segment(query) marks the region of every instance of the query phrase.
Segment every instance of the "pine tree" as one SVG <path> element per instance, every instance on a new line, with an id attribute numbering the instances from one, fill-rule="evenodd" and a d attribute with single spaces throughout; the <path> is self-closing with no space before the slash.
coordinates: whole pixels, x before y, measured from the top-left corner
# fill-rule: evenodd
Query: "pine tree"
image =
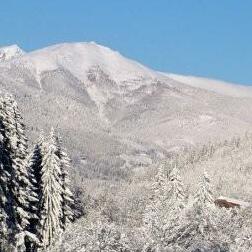
<path id="1" fill-rule="evenodd" d="M 11 180 L 12 192 L 14 199 L 15 215 L 16 223 L 18 231 L 25 229 L 28 224 L 29 214 L 28 203 L 29 191 L 28 193 L 29 181 L 29 177 L 26 164 L 27 150 L 28 148 L 27 143 L 27 139 L 25 135 L 25 128 L 17 105 L 12 96 L 6 94 L 4 101 L 6 111 L 6 117 L 3 121 L 5 128 L 7 145 L 7 149 L 9 153 L 10 157 L 11 167 Z"/>
<path id="2" fill-rule="evenodd" d="M 38 198 L 41 190 L 41 176 L 42 162 L 42 158 L 44 153 L 43 150 L 45 142 L 43 131 L 41 131 L 39 138 L 37 142 L 30 153 L 28 158 L 29 166 L 28 164 L 29 170 L 30 175 L 31 173 L 31 182 L 33 186 L 33 188 Z M 38 211 L 39 202 L 37 200 L 37 203 L 32 202 L 33 211 Z"/>
<path id="3" fill-rule="evenodd" d="M 181 207 L 184 205 L 185 197 L 184 187 L 181 178 L 179 169 L 177 168 L 177 164 L 175 164 L 174 167 L 170 173 L 169 178 L 167 189 L 168 189 L 168 199 L 166 199 L 167 203 L 170 207 Z"/>
<path id="4" fill-rule="evenodd" d="M 40 205 L 40 201 L 42 193 L 41 178 L 42 162 L 42 158 L 44 153 L 43 150 L 45 142 L 42 130 L 39 137 L 39 138 L 37 142 L 31 152 L 30 152 L 28 160 L 29 160 L 29 171 L 31 183 L 33 188 L 33 192 L 36 196 L 37 200 L 32 202 L 30 200 L 30 208 L 32 215 L 30 219 L 29 226 L 27 230 L 31 233 L 37 235 L 38 235 L 39 224 L 40 220 L 39 219 L 41 215 L 40 214 L 41 207 Z M 33 251 L 38 245 L 38 243 L 35 244 L 29 240 L 26 244 L 28 251 Z"/>
<path id="5" fill-rule="evenodd" d="M 5 181 L 1 186 L 1 190 L 5 196 L 6 199 L 2 209 L 6 209 L 6 217 L 10 242 L 14 244 L 16 234 L 25 231 L 29 223 L 30 214 L 29 203 L 30 201 L 35 200 L 32 190 L 29 177 L 27 162 L 27 139 L 25 135 L 25 127 L 19 110 L 17 104 L 11 95 L 6 95 L 0 99 L 0 120 L 1 142 L 1 163 L 3 172 L 1 178 L 2 182 Z"/>
<path id="6" fill-rule="evenodd" d="M 52 244 L 56 236 L 62 232 L 62 228 L 61 221 L 63 216 L 62 201 L 62 179 L 61 181 L 62 174 L 60 164 L 60 160 L 56 154 L 57 148 L 57 144 L 55 140 L 54 130 L 52 129 L 49 140 L 43 148 L 43 152 L 41 167 L 41 191 L 39 207 L 39 213 L 40 223 L 38 233 L 39 231 L 39 237 L 41 240 L 43 247 L 47 247 Z"/>
<path id="7" fill-rule="evenodd" d="M 6 203 L 7 199 L 5 189 L 6 191 L 6 181 L 4 181 L 2 174 L 2 166 L 3 168 L 2 164 L 0 169 L 1 171 L 0 180 L 0 251 L 4 251 L 4 247 L 5 248 L 8 241 L 9 236 L 8 231 L 8 209 L 6 209 Z"/>
<path id="8" fill-rule="evenodd" d="M 181 224 L 175 231 L 176 235 L 172 240 L 177 240 L 178 244 L 182 243 L 185 248 L 189 246 L 202 249 L 208 246 L 208 240 L 206 237 L 213 231 L 216 213 L 216 209 L 213 198 L 213 194 L 211 182 L 207 172 L 204 171 L 201 181 L 193 202 L 188 205 L 184 213 L 185 215 L 182 217 Z M 175 238 L 178 233 L 181 238 Z M 189 240 L 193 238 L 193 242 Z M 188 237 L 194 236 L 191 238 Z"/>
<path id="9" fill-rule="evenodd" d="M 166 197 L 165 195 L 166 191 L 166 187 L 168 176 L 167 178 L 166 170 L 166 166 L 167 164 L 164 160 L 159 167 L 155 176 L 154 181 L 151 187 L 151 194 L 150 198 L 149 203 L 146 208 L 146 212 L 144 216 L 144 222 L 148 225 L 153 225 L 153 220 L 158 217 L 156 215 L 159 210 L 159 209 L 163 208 L 164 201 Z"/>
<path id="10" fill-rule="evenodd" d="M 73 208 L 74 202 L 73 194 L 72 193 L 69 187 L 69 184 L 68 171 L 70 168 L 70 159 L 67 154 L 66 150 L 62 147 L 61 138 L 60 140 L 59 136 L 54 138 L 57 143 L 57 149 L 56 153 L 60 161 L 61 174 L 62 186 L 62 209 L 63 213 L 62 220 L 62 228 L 65 229 L 68 223 L 69 223 L 73 222 L 74 218 Z"/>
<path id="11" fill-rule="evenodd" d="M 164 228 L 163 221 L 163 217 L 161 213 L 163 209 L 166 190 L 167 176 L 165 168 L 167 164 L 164 160 L 159 167 L 155 176 L 154 181 L 151 187 L 151 196 L 147 206 L 146 207 L 145 212 L 143 217 L 144 225 L 144 231 L 145 235 L 150 247 L 158 246 L 163 238 L 163 232 L 164 234 L 163 226 Z"/>
<path id="12" fill-rule="evenodd" d="M 158 201 L 163 200 L 161 199 L 165 197 L 165 186 L 167 181 L 166 164 L 167 166 L 166 162 L 163 161 L 158 167 L 158 169 L 154 179 L 154 181 L 151 187 L 151 191 L 152 195 L 151 196 L 151 200 L 156 201 Z"/>
<path id="13" fill-rule="evenodd" d="M 9 199 L 8 183 L 10 176 L 10 175 L 7 170 L 3 169 L 5 168 L 2 162 L 4 160 L 0 160 L 0 209 L 0 250 L 2 251 L 8 240 L 8 235 L 9 237 L 8 230 L 9 226 L 8 219 L 8 205 L 7 203 Z M 0 148 L 0 156 L 3 157 L 3 144 L 2 142 L 3 138 L 0 132 L 1 137 Z"/>
<path id="14" fill-rule="evenodd" d="M 145 231 L 148 242 L 150 247 L 158 251 L 166 250 L 170 244 L 170 237 L 174 229 L 178 224 L 179 220 L 180 212 L 184 205 L 185 195 L 182 181 L 180 177 L 179 170 L 177 167 L 178 163 L 178 159 L 173 162 L 166 163 L 159 168 L 153 188 L 154 188 L 154 197 L 156 194 L 156 197 L 150 201 L 148 206 L 146 207 L 146 211 L 144 215 Z M 162 193 L 161 198 L 157 193 Z"/>
<path id="15" fill-rule="evenodd" d="M 214 201 L 212 187 L 210 179 L 208 174 L 205 170 L 204 172 L 200 183 L 199 189 L 197 192 L 195 199 L 196 199 L 195 204 L 199 207 L 203 207 L 207 205 L 214 205 Z"/>
<path id="16" fill-rule="evenodd" d="M 231 232 L 237 228 L 236 222 L 234 218 L 234 214 L 230 211 L 226 209 L 219 209 L 214 203 L 211 181 L 206 171 L 205 171 L 203 175 L 197 192 L 194 200 L 190 201 L 188 205 L 182 210 L 180 218 L 179 225 L 174 227 L 172 234 L 170 237 L 170 243 L 178 246 L 184 251 L 228 251 L 228 244 L 231 243 L 232 237 Z"/>
<path id="17" fill-rule="evenodd" d="M 2 238 L 7 236 L 10 240 L 12 232 L 15 228 L 15 217 L 13 203 L 14 202 L 11 185 L 11 177 L 13 177 L 13 173 L 10 155 L 8 145 L 9 140 L 6 135 L 7 135 L 7 112 L 4 98 L 0 96 L 0 114 L 1 146 L 1 159 L 0 170 L 1 196 L 0 200 L 1 208 L 1 216 L 3 228 L 7 226 L 7 230 L 8 230 L 7 234 L 1 233 Z"/>
<path id="18" fill-rule="evenodd" d="M 68 223 L 73 221 L 74 215 L 72 210 L 74 202 L 72 193 L 69 188 L 69 183 L 67 171 L 69 168 L 70 160 L 65 150 L 62 148 L 60 139 L 55 134 L 52 128 L 49 139 L 45 140 L 42 134 L 41 135 L 32 152 L 30 159 L 30 170 L 34 177 L 33 181 L 33 185 L 39 198 L 39 202 L 35 206 L 35 212 L 38 218 L 32 219 L 30 227 L 31 232 L 37 234 L 43 247 L 47 247 L 50 246 L 57 236 L 64 230 L 65 230 Z"/>
<path id="19" fill-rule="evenodd" d="M 167 185 L 167 189 L 168 193 L 167 194 L 168 198 L 166 198 L 165 203 L 165 208 L 164 206 L 162 217 L 164 225 L 164 240 L 165 248 L 169 250 L 169 249 L 173 251 L 180 251 L 180 247 L 176 244 L 175 248 L 172 244 L 172 238 L 174 234 L 174 230 L 175 230 L 180 226 L 181 222 L 181 211 L 183 211 L 186 204 L 185 199 L 186 201 L 186 198 L 183 183 L 180 175 L 180 171 L 178 168 L 178 162 L 174 162 L 173 164 L 173 168 L 170 173 L 169 176 L 168 184 Z"/>

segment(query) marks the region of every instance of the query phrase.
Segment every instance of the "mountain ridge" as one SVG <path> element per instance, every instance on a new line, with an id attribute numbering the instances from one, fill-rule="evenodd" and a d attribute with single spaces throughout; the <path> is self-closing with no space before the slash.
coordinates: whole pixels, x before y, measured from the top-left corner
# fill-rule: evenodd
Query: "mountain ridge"
<path id="1" fill-rule="evenodd" d="M 22 62 L 23 55 L 28 61 L 33 59 L 31 58 L 41 57 L 45 57 L 42 59 L 46 62 L 48 62 L 45 58 L 49 56 L 56 58 L 59 58 L 59 54 L 63 51 L 67 51 L 68 52 L 77 49 L 84 51 L 84 54 L 88 54 L 85 51 L 90 50 L 92 55 L 97 54 L 97 57 L 92 59 L 94 60 L 93 64 L 90 63 L 91 66 L 100 65 L 106 65 L 103 58 L 118 58 L 122 60 L 132 64 L 136 68 L 143 70 L 143 73 L 147 73 L 148 77 L 157 78 L 155 77 L 161 78 L 162 75 L 180 82 L 185 84 L 192 85 L 192 86 L 206 89 L 210 91 L 216 91 L 216 88 L 206 87 L 203 82 L 210 82 L 213 86 L 220 85 L 224 85 L 228 86 L 232 85 L 232 89 L 238 88 L 236 89 L 244 88 L 244 93 L 247 91 L 252 92 L 248 86 L 233 83 L 226 81 L 198 76 L 179 75 L 177 74 L 162 72 L 157 71 L 145 66 L 137 61 L 127 58 L 118 52 L 113 50 L 108 47 L 98 44 L 93 41 L 89 42 L 82 42 L 62 43 L 53 45 L 25 53 L 18 45 L 13 45 L 4 47 L 0 47 L 0 50 L 7 50 L 21 52 L 12 58 L 7 59 L 13 62 L 21 60 Z M 41 67 L 42 69 L 38 70 L 39 74 L 40 72 L 54 70 L 63 65 L 55 59 L 53 64 L 51 60 L 46 69 L 47 64 L 45 62 Z M 83 62 L 91 62 L 89 57 L 86 61 L 84 58 Z M 64 55 L 62 57 L 66 59 L 68 57 Z M 83 52 L 78 51 L 80 56 Z M 113 68 L 111 65 L 106 68 Z M 192 84 L 194 81 L 198 85 Z M 225 95 L 226 93 L 221 91 L 221 93 Z M 101 60 L 98 60 L 100 56 Z"/>

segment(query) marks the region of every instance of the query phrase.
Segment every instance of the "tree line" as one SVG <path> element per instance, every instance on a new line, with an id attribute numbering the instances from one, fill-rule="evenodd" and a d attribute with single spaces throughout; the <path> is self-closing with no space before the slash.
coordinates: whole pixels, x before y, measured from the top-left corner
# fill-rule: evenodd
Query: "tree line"
<path id="1" fill-rule="evenodd" d="M 5 94 L 0 99 L 0 245 L 1 251 L 39 251 L 48 248 L 65 229 L 68 223 L 74 221 L 74 215 L 73 211 L 74 199 L 69 187 L 68 174 L 70 160 L 65 150 L 62 146 L 61 139 L 52 129 L 48 137 L 45 138 L 42 133 L 33 149 L 29 151 L 28 142 L 22 116 L 15 100 L 11 94 Z"/>

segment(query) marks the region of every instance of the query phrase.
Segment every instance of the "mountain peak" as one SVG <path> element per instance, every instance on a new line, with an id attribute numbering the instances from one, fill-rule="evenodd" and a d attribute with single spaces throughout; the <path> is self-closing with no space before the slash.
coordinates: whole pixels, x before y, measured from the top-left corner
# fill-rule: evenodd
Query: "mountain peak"
<path id="1" fill-rule="evenodd" d="M 20 56 L 24 55 L 25 53 L 18 45 L 14 44 L 15 45 L 12 45 L 4 47 L 0 47 L 0 62 L 2 62 L 7 61 Z"/>
<path id="2" fill-rule="evenodd" d="M 71 72 L 75 76 L 82 81 L 86 81 L 86 73 L 95 66 L 99 66 L 100 69 L 111 77 L 111 79 L 118 81 L 124 81 L 130 77 L 134 79 L 145 77 L 149 78 L 157 75 L 153 71 L 142 65 L 121 55 L 120 53 L 109 48 L 98 44 L 94 42 L 76 42 L 74 43 L 63 43 L 54 45 L 28 53 L 23 57 L 17 60 L 16 63 L 22 62 L 22 66 L 26 66 L 33 69 L 35 73 L 39 76 L 42 72 L 51 71 L 59 68 L 63 68 Z"/>

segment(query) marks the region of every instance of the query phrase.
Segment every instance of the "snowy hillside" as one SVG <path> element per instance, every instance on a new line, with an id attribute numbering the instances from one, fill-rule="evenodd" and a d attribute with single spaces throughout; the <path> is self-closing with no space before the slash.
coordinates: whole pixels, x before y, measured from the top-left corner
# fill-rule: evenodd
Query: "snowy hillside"
<path id="1" fill-rule="evenodd" d="M 130 171 L 148 167 L 173 151 L 184 146 L 193 146 L 211 139 L 224 138 L 239 134 L 251 129 L 252 117 L 252 91 L 248 88 L 200 78 L 180 76 L 160 73 L 149 69 L 134 61 L 128 59 L 117 52 L 103 46 L 92 43 L 68 43 L 56 45 L 32 52 L 24 54 L 16 46 L 9 48 L 2 49 L 4 60 L 0 65 L 0 86 L 3 91 L 8 91 L 15 94 L 24 114 L 32 140 L 37 137 L 41 128 L 47 130 L 52 124 L 62 134 L 78 170 L 85 176 L 97 176 L 105 178 L 126 178 Z"/>

